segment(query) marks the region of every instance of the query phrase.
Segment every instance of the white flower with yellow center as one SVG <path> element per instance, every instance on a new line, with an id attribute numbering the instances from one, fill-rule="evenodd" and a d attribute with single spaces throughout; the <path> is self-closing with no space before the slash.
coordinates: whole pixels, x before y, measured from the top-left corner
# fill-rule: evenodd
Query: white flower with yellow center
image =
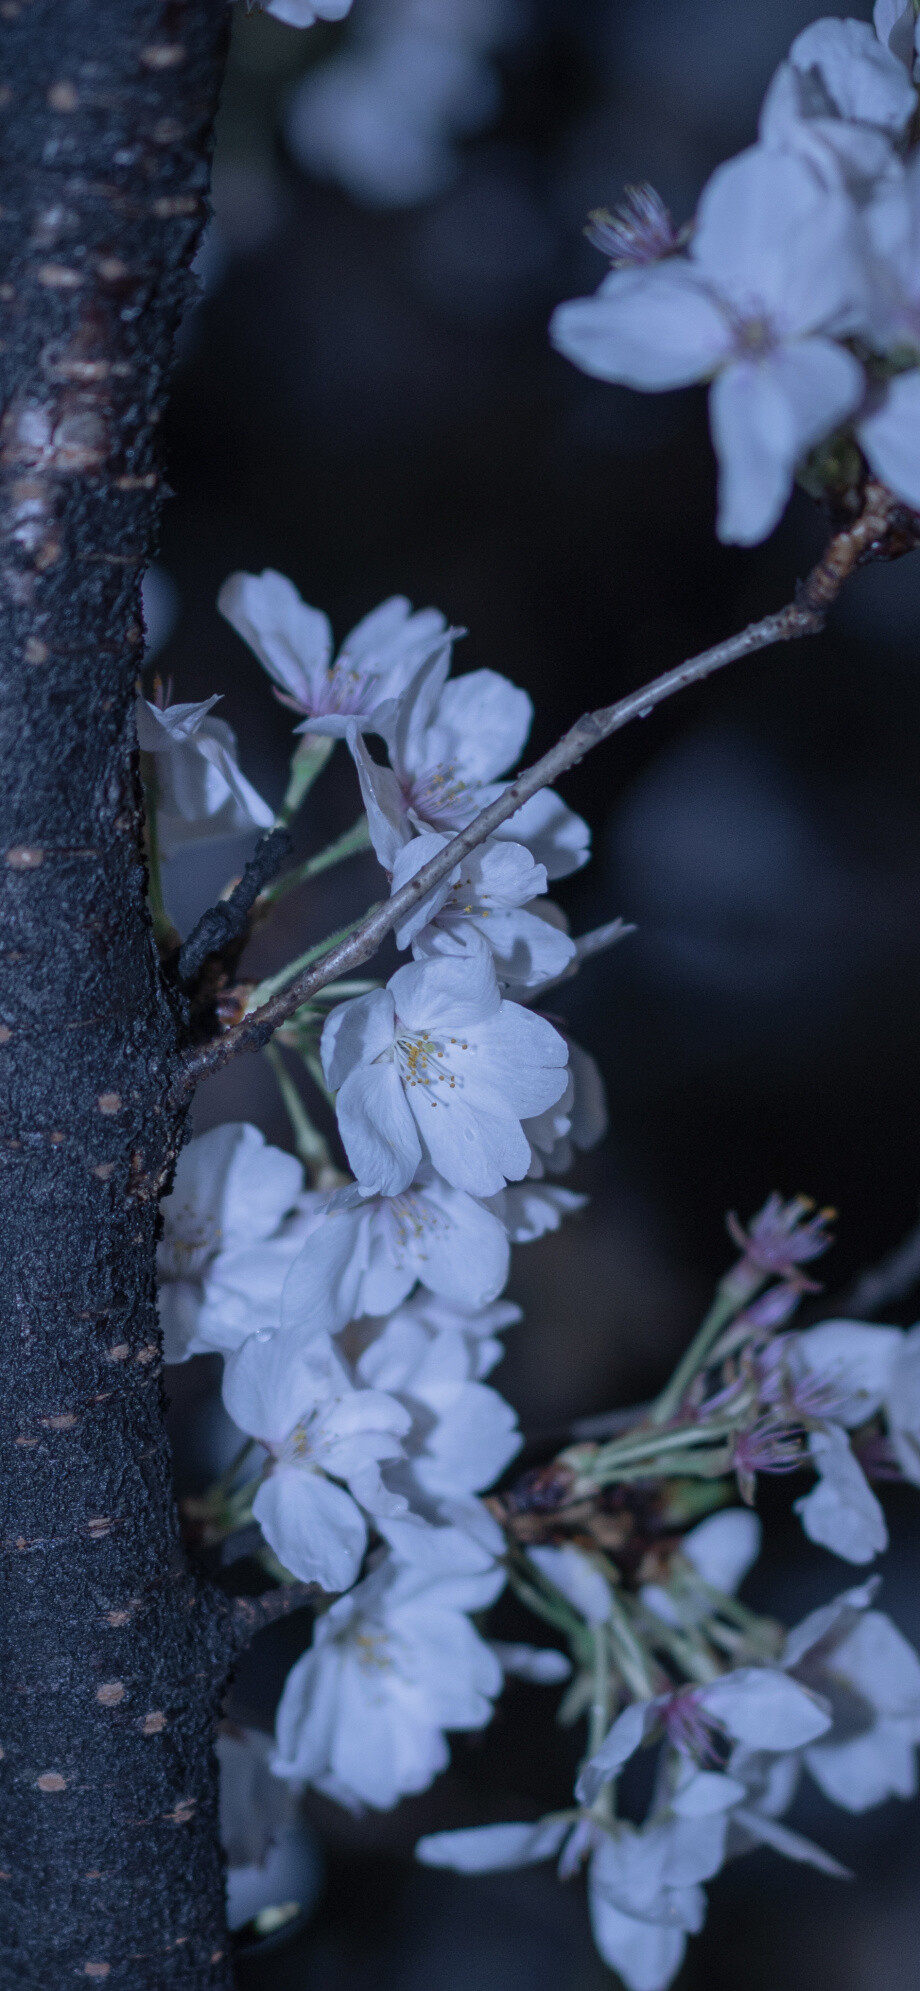
<path id="1" fill-rule="evenodd" d="M 329 1016 L 322 1037 L 322 1061 L 327 1084 L 335 1094 L 339 1128 L 351 1166 L 363 1191 L 395 1196 L 408 1188 L 424 1159 L 429 1161 L 446 1182 L 475 1196 L 490 1195 L 526 1175 L 532 1155 L 520 1122 L 545 1111 L 565 1090 L 567 1050 L 562 1037 L 546 1020 L 502 997 L 488 948 L 480 940 L 461 960 L 434 959 L 399 969 L 384 989 L 342 1004 Z"/>
<path id="2" fill-rule="evenodd" d="M 281 701 L 304 716 L 298 731 L 342 738 L 349 726 L 378 728 L 393 710 L 393 703 L 426 661 L 443 653 L 446 669 L 453 632 L 447 630 L 444 617 L 433 608 L 414 612 L 405 596 L 390 597 L 354 627 L 335 658 L 331 626 L 326 615 L 303 601 L 293 584 L 279 572 L 269 569 L 259 575 L 237 572 L 228 578 L 218 596 L 218 608 L 253 651 L 276 684 Z"/>
<path id="3" fill-rule="evenodd" d="M 466 1615 L 491 1603 L 505 1579 L 501 1570 L 439 1577 L 389 1558 L 317 1622 L 312 1646 L 289 1673 L 278 1709 L 273 1770 L 277 1776 L 306 1781 L 353 1808 L 365 1804 L 386 1810 L 404 1794 L 425 1789 L 449 1760 L 445 1729 L 467 1730 L 485 1727 L 502 1684 L 502 1666 Z"/>

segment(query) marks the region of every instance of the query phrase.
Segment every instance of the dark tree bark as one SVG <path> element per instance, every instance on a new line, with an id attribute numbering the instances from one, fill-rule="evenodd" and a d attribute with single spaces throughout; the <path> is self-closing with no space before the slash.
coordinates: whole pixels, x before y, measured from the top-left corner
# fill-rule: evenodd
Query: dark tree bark
<path id="1" fill-rule="evenodd" d="M 180 1546 L 164 1428 L 154 1270 L 157 1205 L 182 1137 L 182 1115 L 164 1101 L 188 1029 L 182 1004 L 160 972 L 148 917 L 132 698 L 143 642 L 138 584 L 151 551 L 163 488 L 157 436 L 177 325 L 192 292 L 189 266 L 205 216 L 212 126 L 229 24 L 226 0 L 8 0 L 0 9 L 2 164 L 0 183 L 0 965 L 0 1544 L 2 1548 L 0 1745 L 0 1986 L 54 1990 L 78 1980 L 189 1991 L 232 1984 L 224 1927 L 212 1731 L 231 1651 L 229 1613 L 191 1574 Z"/>

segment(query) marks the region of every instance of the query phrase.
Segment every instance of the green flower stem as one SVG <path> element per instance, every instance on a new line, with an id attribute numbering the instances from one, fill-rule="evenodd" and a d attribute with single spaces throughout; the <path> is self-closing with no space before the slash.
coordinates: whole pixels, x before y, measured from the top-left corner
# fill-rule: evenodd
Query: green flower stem
<path id="1" fill-rule="evenodd" d="M 336 840 L 270 885 L 261 894 L 262 903 L 274 904 L 291 891 L 329 868 L 371 847 L 367 815 L 363 815 Z"/>
<path id="2" fill-rule="evenodd" d="M 308 1166 L 315 1187 L 320 1178 L 334 1176 L 339 1179 L 328 1144 L 310 1118 L 297 1087 L 286 1069 L 282 1053 L 275 1043 L 269 1043 L 263 1053 L 271 1067 L 292 1127 L 296 1154 Z"/>
<path id="3" fill-rule="evenodd" d="M 289 982 L 304 970 L 320 960 L 356 930 L 368 915 L 364 913 L 360 918 L 314 945 L 271 977 L 266 978 L 252 990 L 247 1006 L 247 1015 L 286 987 Z"/>
<path id="4" fill-rule="evenodd" d="M 208 1490 L 205 1499 L 218 1498 L 223 1499 L 229 1494 L 238 1473 L 249 1454 L 256 1444 L 254 1437 L 247 1437 L 223 1474 Z"/>
<path id="5" fill-rule="evenodd" d="M 591 1628 L 593 1655 L 591 1675 L 592 1689 L 589 1710 L 589 1722 L 586 1755 L 589 1759 L 597 1752 L 605 1738 L 610 1725 L 613 1693 L 611 1673 L 609 1641 L 606 1626 L 594 1624 Z"/>
<path id="6" fill-rule="evenodd" d="M 300 738 L 291 759 L 288 784 L 282 805 L 276 818 L 276 827 L 287 827 L 299 809 L 308 792 L 331 756 L 335 743 L 334 739 L 319 735 L 306 734 Z"/>
<path id="7" fill-rule="evenodd" d="M 632 1696 L 637 1699 L 650 1699 L 656 1690 L 650 1659 L 639 1640 L 622 1601 L 616 1592 L 611 1588 L 609 1628 L 616 1663 Z"/>
<path id="8" fill-rule="evenodd" d="M 651 1408 L 650 1421 L 656 1425 L 667 1423 L 677 1411 L 691 1383 L 705 1364 L 707 1357 L 727 1325 L 750 1301 L 766 1278 L 760 1277 L 742 1293 L 734 1274 L 729 1274 L 719 1287 L 715 1300 L 668 1383 Z"/>
<path id="9" fill-rule="evenodd" d="M 664 1432 L 642 1431 L 599 1448 L 592 1458 L 579 1448 L 563 1454 L 562 1458 L 572 1465 L 581 1483 L 597 1486 L 614 1481 L 622 1468 L 666 1457 L 667 1453 L 690 1452 L 699 1447 L 711 1446 L 733 1435 L 744 1420 L 748 1407 L 746 1403 L 733 1418 L 697 1425 L 680 1426 Z"/>

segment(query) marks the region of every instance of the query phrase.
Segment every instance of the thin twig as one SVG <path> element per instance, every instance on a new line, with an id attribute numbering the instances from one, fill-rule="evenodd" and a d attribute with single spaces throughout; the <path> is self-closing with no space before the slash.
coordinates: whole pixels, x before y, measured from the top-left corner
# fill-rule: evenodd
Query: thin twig
<path id="1" fill-rule="evenodd" d="M 613 704 L 582 716 L 543 758 L 517 776 L 507 789 L 419 870 L 409 882 L 359 924 L 354 932 L 326 955 L 321 964 L 290 981 L 285 988 L 215 1040 L 187 1051 L 174 1080 L 170 1098 L 177 1104 L 203 1079 L 220 1070 L 234 1055 L 263 1048 L 277 1027 L 324 986 L 368 961 L 387 936 L 434 886 L 536 793 L 549 786 L 600 743 L 636 718 L 644 718 L 678 691 L 702 681 L 729 664 L 773 644 L 822 632 L 827 610 L 857 566 L 880 553 L 892 533 L 896 502 L 880 485 L 871 482 L 866 485 L 863 512 L 853 525 L 836 534 L 792 603 L 662 675 Z"/>
<path id="2" fill-rule="evenodd" d="M 232 1636 L 239 1650 L 248 1645 L 258 1632 L 301 1608 L 313 1604 L 324 1594 L 317 1584 L 297 1582 L 281 1585 L 256 1597 L 235 1597 L 229 1603 L 229 1617 Z"/>
<path id="3" fill-rule="evenodd" d="M 241 877 L 228 897 L 206 911 L 184 943 L 178 956 L 177 978 L 181 986 L 186 988 L 194 982 L 209 956 L 217 954 L 245 936 L 255 901 L 291 851 L 291 838 L 287 828 L 276 826 L 262 836 Z"/>
<path id="4" fill-rule="evenodd" d="M 877 1317 L 884 1309 L 898 1305 L 920 1285 L 920 1222 L 918 1222 L 902 1242 L 877 1265 L 864 1270 L 835 1306 L 834 1317 L 857 1319 Z"/>

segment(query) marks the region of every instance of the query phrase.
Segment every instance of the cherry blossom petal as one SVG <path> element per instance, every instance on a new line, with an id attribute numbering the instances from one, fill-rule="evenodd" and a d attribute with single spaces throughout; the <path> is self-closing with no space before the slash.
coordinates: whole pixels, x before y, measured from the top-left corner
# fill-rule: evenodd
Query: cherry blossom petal
<path id="1" fill-rule="evenodd" d="M 423 1864 L 470 1873 L 480 1873 L 513 1869 L 554 1858 L 571 1827 L 571 1819 L 550 1817 L 531 1824 L 499 1824 L 428 1835 L 417 1841 L 414 1856 Z"/>
<path id="2" fill-rule="evenodd" d="M 725 358 L 731 345 L 731 331 L 705 283 L 685 261 L 675 259 L 652 267 L 616 271 L 607 277 L 594 297 L 571 300 L 558 306 L 550 322 L 550 339 L 559 351 L 593 377 L 646 390 L 667 390 L 707 378 Z"/>
<path id="3" fill-rule="evenodd" d="M 724 369 L 710 391 L 710 417 L 714 444 L 720 465 L 719 537 L 726 541 L 751 545 L 766 537 L 779 518 L 791 492 L 796 465 L 813 443 L 833 429 L 858 403 L 862 393 L 863 371 L 853 356 L 829 340 L 814 338 L 777 348 L 764 358 L 740 360 Z"/>
<path id="4" fill-rule="evenodd" d="M 333 649 L 332 632 L 327 616 L 305 603 L 290 580 L 276 570 L 268 569 L 257 575 L 238 571 L 224 583 L 218 595 L 217 608 L 257 656 L 271 677 L 306 710 L 310 710 L 331 662 Z"/>
<path id="5" fill-rule="evenodd" d="M 375 990 L 366 995 L 338 1005 L 330 1012 L 322 1033 L 321 1052 L 325 1081 L 332 1091 L 336 1092 L 356 1065 L 370 1063 L 393 1047 L 395 1010 L 392 994 L 387 990 Z"/>
<path id="6" fill-rule="evenodd" d="M 794 1503 L 806 1534 L 810 1539 L 856 1565 L 866 1563 L 887 1547 L 888 1537 L 883 1511 L 851 1450 L 845 1434 L 839 1427 L 829 1425 L 810 1435 L 809 1448 L 820 1478 L 814 1489 Z"/>
<path id="7" fill-rule="evenodd" d="M 367 1541 L 366 1522 L 350 1495 L 320 1474 L 292 1466 L 278 1468 L 260 1487 L 253 1502 L 253 1515 L 282 1564 L 300 1581 L 315 1582 L 329 1592 L 346 1591 L 356 1578 Z"/>
<path id="8" fill-rule="evenodd" d="M 895 376 L 888 384 L 884 399 L 876 410 L 863 417 L 856 426 L 857 437 L 870 465 L 878 478 L 911 507 L 920 508 L 920 367 Z"/>
<path id="9" fill-rule="evenodd" d="M 357 1067 L 350 1072 L 336 1095 L 336 1112 L 339 1130 L 348 1159 L 363 1192 L 395 1195 L 409 1186 L 422 1160 L 422 1147 L 395 1063 L 388 1062 Z"/>

